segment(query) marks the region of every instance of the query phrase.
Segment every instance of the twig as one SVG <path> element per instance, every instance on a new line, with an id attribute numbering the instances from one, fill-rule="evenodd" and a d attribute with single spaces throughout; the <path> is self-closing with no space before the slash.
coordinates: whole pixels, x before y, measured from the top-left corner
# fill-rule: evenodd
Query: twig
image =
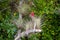
<path id="1" fill-rule="evenodd" d="M 1 12 L 2 12 L 7 9 L 11 7 L 6 7 L 8 8 L 5 8 L 1 10 L 0 11 Z"/>
<path id="2" fill-rule="evenodd" d="M 41 32 L 41 30 L 40 29 L 37 29 L 33 30 L 28 30 L 21 33 L 19 33 L 21 34 L 17 36 L 14 40 L 18 40 L 18 39 L 22 37 L 30 34 L 31 33 L 37 32 Z M 22 39 L 20 39 L 20 40 L 21 40 Z"/>

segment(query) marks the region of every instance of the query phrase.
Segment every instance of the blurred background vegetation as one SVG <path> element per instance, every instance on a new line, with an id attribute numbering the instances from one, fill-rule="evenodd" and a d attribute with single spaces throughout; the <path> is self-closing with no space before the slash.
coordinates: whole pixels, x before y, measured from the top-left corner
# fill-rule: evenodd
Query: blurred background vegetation
<path id="1" fill-rule="evenodd" d="M 27 39 L 30 40 L 60 40 L 60 0 L 35 0 L 33 1 L 36 6 L 37 7 L 32 7 L 32 10 L 34 10 L 34 12 L 37 16 L 41 16 L 42 18 L 42 32 L 40 33 L 30 34 L 29 38 Z M 11 0 L 0 0 L 0 40 L 14 40 L 14 36 L 17 30 L 16 25 L 12 24 L 10 18 L 11 20 L 11 14 L 12 14 L 11 10 L 10 5 Z M 24 38 L 22 38 L 22 40 L 27 40 Z M 15 2 L 16 2 L 16 1 L 15 0 Z"/>

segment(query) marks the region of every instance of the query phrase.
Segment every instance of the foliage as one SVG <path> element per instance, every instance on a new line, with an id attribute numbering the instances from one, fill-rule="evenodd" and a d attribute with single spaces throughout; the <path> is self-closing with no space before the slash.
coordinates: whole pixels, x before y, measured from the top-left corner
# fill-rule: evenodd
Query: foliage
<path id="1" fill-rule="evenodd" d="M 33 8 L 33 9 L 36 14 L 37 15 L 41 16 L 43 21 L 41 22 L 43 22 L 42 25 L 42 31 L 40 40 L 60 40 L 59 36 L 60 38 L 60 31 L 59 33 L 60 29 L 60 25 L 59 27 L 60 23 L 60 15 L 58 11 L 59 9 L 60 3 L 59 5 L 58 1 L 60 2 L 59 0 L 38 0 L 39 1 L 35 0 L 34 2 L 36 6 L 36 8 Z"/>
<path id="2" fill-rule="evenodd" d="M 28 38 L 28 40 L 60 40 L 60 13 L 59 15 L 60 11 L 59 13 L 60 9 L 60 0 L 37 0 L 39 1 L 35 0 L 33 1 L 36 7 L 32 7 L 32 11 L 36 12 L 35 13 L 35 15 L 40 16 L 42 19 L 42 32 L 40 33 L 30 34 Z M 12 24 L 10 18 L 11 20 L 11 13 L 12 15 L 11 11 L 9 3 L 10 3 L 10 0 L 1 0 L 0 3 L 0 40 L 13 40 L 14 36 L 14 34 L 15 34 L 17 29 L 16 26 L 17 25 Z M 25 38 L 21 39 L 24 40 L 25 40 Z M 6 8 L 7 8 L 7 9 L 6 10 Z"/>
<path id="3" fill-rule="evenodd" d="M 13 23 L 12 25 L 10 18 L 11 20 L 11 10 L 9 5 L 10 1 L 11 0 L 1 0 L 0 3 L 0 40 L 13 40 L 14 35 L 16 31 L 16 27 Z"/>

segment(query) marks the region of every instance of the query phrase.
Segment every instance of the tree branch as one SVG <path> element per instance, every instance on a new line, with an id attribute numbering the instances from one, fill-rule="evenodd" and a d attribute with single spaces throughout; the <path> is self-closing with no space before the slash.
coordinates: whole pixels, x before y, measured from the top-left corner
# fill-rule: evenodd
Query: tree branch
<path id="1" fill-rule="evenodd" d="M 42 32 L 40 31 L 42 30 L 38 29 L 33 30 L 35 29 L 32 30 L 28 30 L 21 33 L 19 33 L 21 34 L 17 36 L 14 40 L 18 40 L 18 39 L 22 37 L 30 34 L 31 33 L 38 32 Z M 21 40 L 22 39 L 20 39 L 20 40 Z"/>

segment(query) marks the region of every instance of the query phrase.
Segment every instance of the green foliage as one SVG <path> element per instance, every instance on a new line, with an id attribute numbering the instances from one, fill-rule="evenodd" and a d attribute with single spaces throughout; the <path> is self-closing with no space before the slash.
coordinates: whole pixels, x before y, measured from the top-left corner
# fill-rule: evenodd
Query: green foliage
<path id="1" fill-rule="evenodd" d="M 42 26 L 42 32 L 40 33 L 30 34 L 28 38 L 28 40 L 60 40 L 60 13 L 59 15 L 60 11 L 59 13 L 60 9 L 60 1 L 58 0 L 34 0 L 34 3 L 36 7 L 32 7 L 32 9 L 35 13 L 37 16 L 41 16 L 43 21 L 41 22 L 43 23 Z M 11 13 L 12 15 L 11 10 L 9 5 L 10 1 L 11 0 L 1 0 L 0 3 L 0 40 L 13 40 L 14 38 L 14 34 L 15 34 L 17 29 L 15 25 L 11 23 L 11 19 L 10 21 L 11 17 Z M 24 40 L 25 40 L 25 38 L 21 39 Z M 6 8 L 7 8 L 7 9 L 6 10 Z"/>
<path id="2" fill-rule="evenodd" d="M 60 40 L 59 36 L 60 38 L 60 25 L 59 27 L 60 23 L 60 13 L 59 15 L 60 11 L 59 13 L 58 11 L 60 7 L 59 8 L 60 3 L 59 5 L 58 1 L 60 2 L 59 0 L 38 0 L 39 1 L 35 0 L 34 2 L 36 6 L 36 8 L 32 8 L 36 14 L 38 17 L 38 15 L 41 16 L 43 21 L 41 22 L 43 22 L 42 27 L 42 32 L 41 36 L 43 36 L 39 39 L 44 40 Z M 57 6 L 57 4 L 58 4 L 58 5 Z M 56 13 L 56 11 L 57 11 L 57 12 Z"/>
<path id="3" fill-rule="evenodd" d="M 15 32 L 16 32 L 16 27 L 13 23 L 12 25 L 10 18 L 11 20 L 11 10 L 9 5 L 10 1 L 11 0 L 0 0 L 0 40 L 13 40 Z"/>

